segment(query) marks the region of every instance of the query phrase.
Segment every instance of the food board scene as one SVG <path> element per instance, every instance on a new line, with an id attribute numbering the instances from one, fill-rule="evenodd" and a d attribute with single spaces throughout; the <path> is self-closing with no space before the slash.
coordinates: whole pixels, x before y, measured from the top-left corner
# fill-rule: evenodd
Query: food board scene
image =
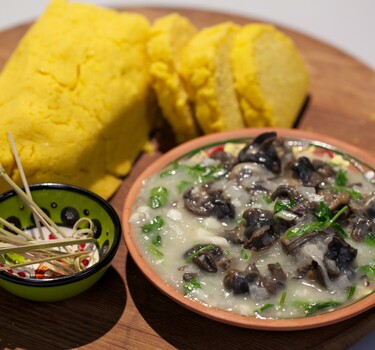
<path id="1" fill-rule="evenodd" d="M 0 343 L 2 349 L 160 349 L 339 349 L 362 350 L 375 348 L 375 123 L 375 46 L 362 40 L 373 27 L 374 2 L 363 0 L 361 7 L 348 0 L 312 1 L 283 0 L 158 1 L 4 0 L 0 5 Z"/>

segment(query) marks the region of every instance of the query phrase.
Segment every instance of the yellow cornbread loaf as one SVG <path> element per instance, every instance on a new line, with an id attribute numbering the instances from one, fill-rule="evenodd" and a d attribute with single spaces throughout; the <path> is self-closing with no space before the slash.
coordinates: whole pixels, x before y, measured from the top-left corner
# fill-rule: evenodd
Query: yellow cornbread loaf
<path id="1" fill-rule="evenodd" d="M 159 18 L 152 26 L 150 38 L 148 45 L 148 52 L 150 60 L 150 70 L 152 78 L 152 84 L 156 92 L 157 97 L 164 116 L 169 123 L 173 130 L 177 141 L 183 142 L 197 136 L 198 132 L 191 110 L 186 89 L 180 75 L 180 63 L 184 48 L 187 43 L 196 33 L 196 29 L 188 19 L 175 13 Z"/>
<path id="2" fill-rule="evenodd" d="M 182 75 L 187 85 L 190 97 L 194 105 L 196 120 L 204 133 L 210 133 L 240 128 L 244 126 L 234 88 L 231 66 L 230 55 L 233 38 L 238 29 L 238 27 L 232 23 L 226 22 L 221 24 L 206 28 L 200 31 L 188 44 L 184 53 L 182 63 Z"/>
<path id="3" fill-rule="evenodd" d="M 235 38 L 232 53 L 232 63 L 236 89 L 245 124 L 249 127 L 269 126 L 274 127 L 291 127 L 295 121 L 307 95 L 309 80 L 308 71 L 292 40 L 271 25 L 261 24 L 251 24 L 241 28 Z"/>
<path id="4" fill-rule="evenodd" d="M 7 132 L 12 131 L 26 175 L 30 183 L 45 182 L 63 182 L 85 187 L 106 198 L 110 197 L 121 183 L 119 177 L 128 173 L 134 160 L 147 142 L 153 122 L 149 108 L 153 105 L 146 49 L 150 26 L 148 22 L 142 15 L 118 12 L 89 5 L 68 2 L 64 0 L 54 0 L 26 34 L 7 63 L 0 77 L 0 158 L 7 173 L 19 183 L 19 175 L 9 147 Z M 1 182 L 1 192 L 6 189 Z"/>

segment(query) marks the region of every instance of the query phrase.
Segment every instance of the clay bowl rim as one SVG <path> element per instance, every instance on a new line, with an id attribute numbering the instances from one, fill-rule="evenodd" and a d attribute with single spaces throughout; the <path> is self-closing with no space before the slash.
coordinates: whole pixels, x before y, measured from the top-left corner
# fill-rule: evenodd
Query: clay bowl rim
<path id="1" fill-rule="evenodd" d="M 134 261 L 148 280 L 162 292 L 176 302 L 188 309 L 208 318 L 230 325 L 253 329 L 277 331 L 289 331 L 309 329 L 325 326 L 340 322 L 360 314 L 375 306 L 375 293 L 337 310 L 319 315 L 292 319 L 262 319 L 251 316 L 244 316 L 214 307 L 209 307 L 198 301 L 190 299 L 164 281 L 141 254 L 134 239 L 129 221 L 133 205 L 142 186 L 142 182 L 175 160 L 197 149 L 214 143 L 244 138 L 251 138 L 264 132 L 275 131 L 279 136 L 307 141 L 317 141 L 335 150 L 340 151 L 352 158 L 359 160 L 371 168 L 375 166 L 375 157 L 353 145 L 329 136 L 310 131 L 295 129 L 265 128 L 250 128 L 232 131 L 228 131 L 202 136 L 180 145 L 167 152 L 155 161 L 140 174 L 132 185 L 125 200 L 122 215 L 123 234 L 128 250 Z"/>
<path id="2" fill-rule="evenodd" d="M 103 198 L 87 189 L 78 186 L 62 183 L 47 182 L 43 183 L 29 185 L 31 193 L 34 191 L 66 191 L 76 193 L 98 203 L 107 213 L 114 225 L 114 235 L 113 244 L 105 255 L 96 263 L 84 270 L 73 274 L 56 278 L 36 279 L 21 278 L 15 275 L 9 274 L 5 271 L 0 272 L 0 278 L 16 285 L 43 288 L 54 287 L 73 284 L 74 283 L 85 279 L 98 273 L 112 262 L 120 245 L 122 234 L 122 227 L 119 215 L 116 212 L 109 202 Z M 0 195 L 0 201 L 2 202 L 17 195 L 13 189 Z"/>

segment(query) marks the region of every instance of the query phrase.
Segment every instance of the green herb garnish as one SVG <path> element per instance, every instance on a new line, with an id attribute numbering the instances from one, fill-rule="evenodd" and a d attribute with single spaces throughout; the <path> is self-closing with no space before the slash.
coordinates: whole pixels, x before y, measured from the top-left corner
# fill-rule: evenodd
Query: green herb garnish
<path id="1" fill-rule="evenodd" d="M 247 251 L 243 248 L 240 250 L 240 253 L 242 257 L 243 260 L 247 260 L 249 259 L 249 255 Z"/>
<path id="2" fill-rule="evenodd" d="M 364 240 L 364 244 L 365 243 L 371 246 L 375 246 L 375 237 L 374 237 L 371 235 L 367 235 Z"/>
<path id="3" fill-rule="evenodd" d="M 343 237 L 347 237 L 347 235 L 340 225 L 335 222 L 340 215 L 341 215 L 344 210 L 341 212 L 339 211 L 332 219 L 332 213 L 328 206 L 325 202 L 321 201 L 318 205 L 314 212 L 314 214 L 320 222 L 328 222 L 329 226 L 335 230 Z"/>
<path id="4" fill-rule="evenodd" d="M 346 186 L 347 182 L 348 184 L 348 179 L 345 171 L 341 169 L 340 168 L 336 174 L 335 181 L 335 182 L 337 186 Z"/>
<path id="5" fill-rule="evenodd" d="M 326 187 L 326 189 L 330 189 L 334 190 L 338 192 L 344 192 L 348 193 L 351 198 L 358 200 L 362 199 L 362 195 L 360 192 L 356 191 L 351 188 L 343 187 L 345 186 L 341 186 L 335 185 L 337 186 L 332 186 Z"/>
<path id="6" fill-rule="evenodd" d="M 262 312 L 274 306 L 274 304 L 266 303 L 268 304 L 263 304 L 260 308 L 255 310 L 255 311 L 253 312 L 258 313 Z"/>
<path id="7" fill-rule="evenodd" d="M 198 164 L 192 167 L 187 167 L 188 169 L 187 170 L 190 175 L 200 183 L 201 183 L 205 182 L 209 180 L 213 180 L 218 178 L 222 175 L 223 167 L 214 165 L 203 166 L 200 164 Z"/>
<path id="8" fill-rule="evenodd" d="M 214 244 L 209 244 L 199 249 L 191 254 L 186 258 L 186 262 L 190 262 L 202 252 L 205 251 L 211 250 L 214 246 Z"/>
<path id="9" fill-rule="evenodd" d="M 320 310 L 324 309 L 329 308 L 335 307 L 340 305 L 342 303 L 333 300 L 331 301 L 322 302 L 306 303 L 297 303 L 297 306 L 300 306 L 304 308 L 305 314 L 307 316 L 309 316 Z"/>
<path id="10" fill-rule="evenodd" d="M 183 192 L 188 188 L 194 185 L 192 184 L 194 183 L 184 180 L 180 182 L 177 187 L 179 193 L 182 193 Z"/>
<path id="11" fill-rule="evenodd" d="M 160 216 L 155 216 L 154 219 L 152 219 L 150 223 L 147 223 L 141 226 L 141 231 L 146 234 L 153 232 L 158 231 L 164 226 L 164 219 Z"/>
<path id="12" fill-rule="evenodd" d="M 159 233 L 158 232 L 163 228 L 164 224 L 164 219 L 160 216 L 155 216 L 151 221 L 150 223 L 147 223 L 141 226 L 141 232 L 147 235 L 154 234 L 152 240 L 152 244 L 155 246 L 160 246 L 161 244 L 162 239 Z"/>
<path id="13" fill-rule="evenodd" d="M 319 231 L 327 227 L 324 222 L 316 221 L 302 225 L 301 227 L 293 227 L 287 230 L 286 234 L 285 232 L 285 237 L 288 238 L 296 237 L 301 236 L 309 232 L 314 231 Z"/>
<path id="14" fill-rule="evenodd" d="M 156 187 L 152 188 L 150 193 L 149 200 L 149 206 L 154 209 L 157 208 L 164 206 L 167 202 L 168 198 L 168 191 L 165 187 L 159 186 L 160 187 Z"/>
<path id="15" fill-rule="evenodd" d="M 273 202 L 271 198 L 269 196 L 265 195 L 262 197 L 265 203 L 269 205 L 270 204 Z"/>
<path id="16" fill-rule="evenodd" d="M 148 245 L 150 246 L 148 247 L 150 251 L 156 258 L 161 259 L 164 257 L 164 254 L 152 245 Z"/>
<path id="17" fill-rule="evenodd" d="M 333 222 L 334 223 L 331 223 L 330 227 L 332 228 L 344 238 L 348 237 L 348 236 L 344 229 L 337 223 Z"/>
<path id="18" fill-rule="evenodd" d="M 340 209 L 334 216 L 333 218 L 329 220 L 329 226 L 332 226 L 333 222 L 334 224 L 335 222 L 348 208 L 348 206 L 346 205 Z"/>
<path id="19" fill-rule="evenodd" d="M 239 225 L 245 224 L 246 223 L 246 219 L 242 217 L 240 217 L 236 219 L 235 222 Z"/>
<path id="20" fill-rule="evenodd" d="M 281 307 L 284 305 L 287 293 L 288 292 L 284 291 L 283 292 L 280 299 L 279 304 L 280 308 Z"/>
<path id="21" fill-rule="evenodd" d="M 361 273 L 362 273 L 371 278 L 374 278 L 375 276 L 375 265 L 371 264 L 373 265 L 363 265 L 359 267 L 358 271 Z"/>
<path id="22" fill-rule="evenodd" d="M 192 278 L 191 280 L 184 283 L 183 285 L 183 289 L 184 295 L 188 295 L 190 293 L 194 290 L 200 288 L 201 288 L 200 282 L 195 278 Z"/>
<path id="23" fill-rule="evenodd" d="M 274 212 L 275 214 L 283 210 L 288 210 L 295 206 L 296 202 L 296 200 L 294 199 L 292 199 L 288 201 L 276 201 L 274 207 Z"/>
<path id="24" fill-rule="evenodd" d="M 356 288 L 356 286 L 355 285 L 351 285 L 348 289 L 347 296 L 347 300 L 350 300 L 353 296 L 355 292 Z"/>
<path id="25" fill-rule="evenodd" d="M 206 165 L 206 166 L 199 164 L 193 166 L 189 166 L 184 164 L 179 164 L 178 162 L 174 162 L 171 167 L 161 173 L 159 177 L 163 177 L 175 175 L 177 170 L 182 170 L 189 174 L 191 177 L 201 183 L 207 182 L 209 180 L 213 180 L 218 178 L 224 174 L 225 169 L 220 165 Z"/>
<path id="26" fill-rule="evenodd" d="M 160 235 L 158 234 L 153 238 L 152 243 L 152 244 L 156 246 L 160 246 L 161 244 L 162 239 Z"/>
<path id="27" fill-rule="evenodd" d="M 321 201 L 316 208 L 314 212 L 314 214 L 317 218 L 318 220 L 323 222 L 329 220 L 332 216 L 331 210 L 330 210 L 328 206 L 325 202 Z"/>
<path id="28" fill-rule="evenodd" d="M 325 219 L 325 221 L 314 221 L 303 225 L 299 227 L 293 227 L 288 230 L 285 235 L 286 238 L 289 238 L 301 236 L 309 232 L 314 231 L 320 231 L 326 228 L 331 227 L 337 231 L 337 232 L 345 237 L 347 236 L 344 230 L 335 222 L 348 208 L 348 206 L 345 206 L 336 213 L 334 217 L 330 219 L 329 216 L 324 216 L 323 211 L 319 214 L 319 219 L 321 220 Z M 321 207 L 324 208 L 323 204 Z"/>
<path id="29" fill-rule="evenodd" d="M 162 178 L 169 176 L 172 176 L 176 174 L 176 170 L 177 170 L 179 166 L 177 162 L 173 162 L 171 166 L 172 167 L 170 167 L 162 172 L 161 172 L 159 176 Z"/>

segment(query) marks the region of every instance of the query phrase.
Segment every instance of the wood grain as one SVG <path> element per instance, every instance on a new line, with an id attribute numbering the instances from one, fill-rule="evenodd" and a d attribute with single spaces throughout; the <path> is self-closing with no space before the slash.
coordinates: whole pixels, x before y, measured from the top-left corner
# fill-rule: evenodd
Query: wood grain
<path id="1" fill-rule="evenodd" d="M 89 349 L 240 349 L 244 348 L 261 349 L 345 349 L 375 329 L 375 312 L 371 310 L 352 319 L 325 328 L 294 332 L 276 332 L 258 331 L 233 327 L 210 320 L 185 309 L 162 294 L 146 279 L 128 254 L 123 241 L 112 265 L 103 278 L 87 292 L 68 300 L 56 303 L 37 303 L 20 299 L 0 289 L 0 347 L 8 349 L 67 349 L 83 347 Z M 344 140 L 375 154 L 375 143 L 373 139 L 375 125 L 371 118 L 375 111 L 375 72 L 339 50 L 309 37 L 284 28 L 280 28 L 293 39 L 306 61 L 312 78 L 309 102 L 298 124 L 297 128 L 312 130 Z M 190 18 L 200 28 L 228 20 L 241 24 L 251 23 L 255 20 L 225 14 L 193 10 L 149 8 L 133 8 L 128 10 L 144 14 L 151 20 L 171 12 L 177 11 Z M 121 187 L 111 201 L 117 212 L 121 213 L 124 199 L 133 181 L 142 170 L 171 145 L 167 145 L 152 156 L 145 154 L 138 159 L 131 173 L 125 178 Z M 0 69 L 4 65 L 29 25 L 22 25 L 0 34 Z M 168 136 L 160 129 L 154 136 L 156 144 L 163 145 Z"/>

